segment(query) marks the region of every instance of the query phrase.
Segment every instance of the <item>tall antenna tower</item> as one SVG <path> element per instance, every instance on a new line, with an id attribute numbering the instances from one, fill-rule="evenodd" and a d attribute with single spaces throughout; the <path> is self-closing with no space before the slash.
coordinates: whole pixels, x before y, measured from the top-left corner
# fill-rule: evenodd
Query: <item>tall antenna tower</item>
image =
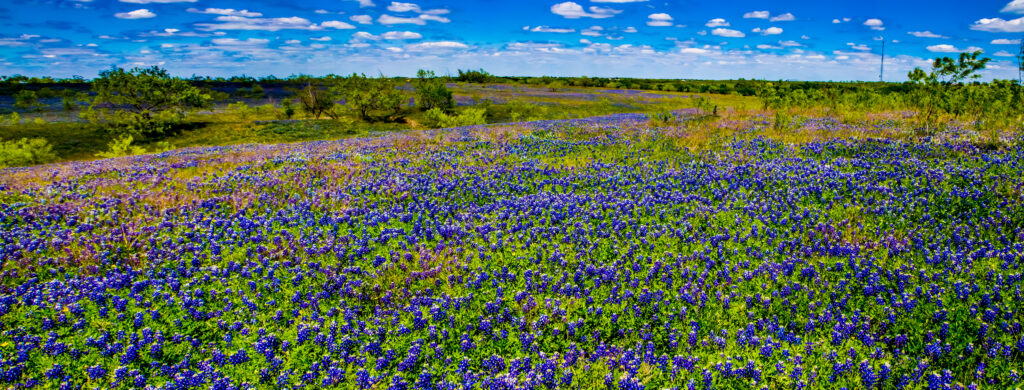
<path id="1" fill-rule="evenodd" d="M 883 36 L 882 39 L 882 43 L 881 58 L 880 69 L 879 80 L 880 82 L 884 82 L 884 71 L 885 49 L 885 40 Z"/>

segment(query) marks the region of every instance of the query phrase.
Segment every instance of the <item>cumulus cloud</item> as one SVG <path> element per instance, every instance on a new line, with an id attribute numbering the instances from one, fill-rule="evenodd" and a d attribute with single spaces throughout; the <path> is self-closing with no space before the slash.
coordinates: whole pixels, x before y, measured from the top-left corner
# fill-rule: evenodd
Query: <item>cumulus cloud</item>
<path id="1" fill-rule="evenodd" d="M 847 46 L 850 46 L 853 50 L 864 51 L 869 51 L 872 49 L 866 45 L 862 44 L 858 44 L 850 42 L 851 43 L 847 43 Z"/>
<path id="2" fill-rule="evenodd" d="M 416 12 L 421 12 L 419 5 L 413 3 L 393 2 L 386 8 L 390 11 L 395 12 L 410 12 L 408 11 Z"/>
<path id="3" fill-rule="evenodd" d="M 770 21 L 773 22 L 789 21 L 793 21 L 795 20 L 795 16 L 793 14 L 789 13 L 785 13 L 785 14 L 775 16 L 770 18 Z"/>
<path id="4" fill-rule="evenodd" d="M 1013 13 L 1024 14 L 1024 0 L 1014 0 L 1008 4 L 999 12 L 1009 13 Z"/>
<path id="5" fill-rule="evenodd" d="M 297 17 L 263 18 L 249 18 L 238 16 L 220 16 L 216 18 L 217 23 L 196 23 L 197 28 L 205 31 L 222 30 L 252 30 L 275 31 L 291 29 L 302 30 L 316 30 L 323 28 L 305 18 Z M 339 28 L 330 23 L 327 27 Z"/>
<path id="6" fill-rule="evenodd" d="M 625 29 L 621 30 L 626 33 L 635 33 L 639 31 L 634 27 L 630 26 L 631 27 L 626 27 Z"/>
<path id="7" fill-rule="evenodd" d="M 627 3 L 642 2 L 646 2 L 649 0 L 591 0 L 592 2 L 599 3 Z"/>
<path id="8" fill-rule="evenodd" d="M 208 14 L 224 15 L 231 16 L 254 17 L 260 17 L 264 14 L 257 12 L 251 12 L 247 10 L 238 10 L 227 8 L 206 8 L 202 10 L 194 8 L 188 8 L 187 12 L 193 13 Z"/>
<path id="9" fill-rule="evenodd" d="M 469 46 L 463 43 L 454 41 L 434 41 L 432 42 L 426 42 L 408 45 L 406 47 L 407 50 L 422 51 L 426 50 L 449 49 L 462 49 L 469 48 Z"/>
<path id="10" fill-rule="evenodd" d="M 344 29 L 353 29 L 356 27 L 351 24 L 339 21 L 325 21 L 320 24 L 320 26 L 325 28 Z"/>
<path id="11" fill-rule="evenodd" d="M 531 32 L 554 33 L 571 33 L 577 30 L 570 28 L 554 28 L 547 26 L 537 26 L 530 30 Z"/>
<path id="12" fill-rule="evenodd" d="M 927 46 L 927 50 L 932 52 L 943 53 L 948 53 L 971 52 L 982 50 L 982 49 L 978 47 L 972 46 L 965 49 L 959 49 L 952 45 L 948 44 L 941 44 L 935 45 Z"/>
<path id="13" fill-rule="evenodd" d="M 1011 20 L 1004 20 L 1000 18 L 984 18 L 977 21 L 971 25 L 971 29 L 974 30 L 992 32 L 1006 32 L 1015 33 L 1024 32 L 1024 17 Z"/>
<path id="14" fill-rule="evenodd" d="M 705 25 L 712 28 L 717 27 L 727 27 L 731 25 L 724 19 L 722 18 L 716 18 L 708 21 Z"/>
<path id="15" fill-rule="evenodd" d="M 730 29 L 720 28 L 716 28 L 711 31 L 712 36 L 713 35 L 731 38 L 740 38 L 745 37 L 745 34 L 740 31 Z"/>
<path id="16" fill-rule="evenodd" d="M 425 25 L 427 21 L 436 21 L 442 23 L 447 23 L 451 21 L 447 18 L 435 15 L 421 14 L 415 17 L 398 17 L 386 14 L 382 14 L 377 20 L 378 23 L 386 25 L 403 24 L 408 24 Z"/>
<path id="17" fill-rule="evenodd" d="M 359 3 L 360 8 L 370 7 L 374 7 L 375 3 L 371 0 L 349 0 L 351 1 L 355 1 Z"/>
<path id="18" fill-rule="evenodd" d="M 916 37 L 925 38 L 949 38 L 944 36 L 925 30 L 927 31 L 916 31 L 908 32 L 908 34 Z"/>
<path id="19" fill-rule="evenodd" d="M 115 13 L 114 16 L 121 19 L 143 19 L 156 17 L 157 15 L 147 9 L 139 9 L 134 11 L 119 13 Z"/>
<path id="20" fill-rule="evenodd" d="M 837 19 L 833 19 L 832 23 L 834 24 L 838 24 L 847 22 L 851 21 L 851 18 L 845 17 L 847 18 Z"/>
<path id="21" fill-rule="evenodd" d="M 310 40 L 315 41 L 320 41 L 322 42 L 327 41 L 331 41 L 332 39 L 332 38 L 328 36 L 324 36 L 322 37 L 311 37 Z"/>
<path id="22" fill-rule="evenodd" d="M 445 9 L 441 9 L 423 10 L 418 4 L 401 2 L 392 2 L 386 9 L 392 12 L 401 13 L 407 12 L 420 13 L 432 15 L 440 15 L 449 13 L 449 10 Z"/>
<path id="23" fill-rule="evenodd" d="M 881 20 L 876 18 L 872 18 L 867 20 L 863 23 L 864 26 L 868 26 L 871 30 L 881 31 L 885 29 Z"/>
<path id="24" fill-rule="evenodd" d="M 646 24 L 649 26 L 662 27 L 671 26 L 673 19 L 669 14 L 665 13 L 656 13 L 648 15 L 648 20 Z"/>
<path id="25" fill-rule="evenodd" d="M 592 26 L 588 28 L 581 31 L 581 34 L 587 36 L 597 37 L 603 35 L 603 32 L 604 28 L 600 26 Z"/>
<path id="26" fill-rule="evenodd" d="M 421 39 L 422 35 L 418 33 L 409 31 L 390 31 L 381 35 L 382 38 L 388 40 L 398 40 L 417 39 Z"/>
<path id="27" fill-rule="evenodd" d="M 372 24 L 372 17 L 369 15 L 354 15 L 349 18 L 349 19 L 354 22 L 361 24 Z"/>
<path id="28" fill-rule="evenodd" d="M 680 53 L 687 54 L 706 54 L 710 53 L 710 50 L 700 48 L 686 47 L 688 48 L 684 48 L 680 49 Z"/>
<path id="29" fill-rule="evenodd" d="M 1004 50 L 1001 50 L 993 54 L 994 56 L 1005 57 L 1013 57 L 1017 56 Z"/>
<path id="30" fill-rule="evenodd" d="M 1020 39 L 995 39 L 991 41 L 991 44 L 996 45 L 1018 45 L 1022 42 L 1021 41 Z"/>
<path id="31" fill-rule="evenodd" d="M 551 6 L 551 12 L 569 19 L 576 19 L 585 17 L 598 19 L 611 17 L 621 12 L 621 11 L 608 8 L 591 6 L 588 13 L 580 4 L 570 1 L 567 2 L 559 3 Z"/>
<path id="32" fill-rule="evenodd" d="M 743 18 L 765 19 L 769 19 L 770 15 L 770 11 L 751 11 L 751 12 L 744 13 Z"/>
<path id="33" fill-rule="evenodd" d="M 241 46 L 264 45 L 270 42 L 266 39 L 250 38 L 245 40 L 241 40 L 233 38 L 218 38 L 210 40 L 213 44 L 221 46 Z"/>
<path id="34" fill-rule="evenodd" d="M 757 28 L 753 29 L 752 32 L 761 34 L 762 35 L 778 35 L 782 33 L 784 29 L 777 27 L 770 27 L 766 29 Z"/>

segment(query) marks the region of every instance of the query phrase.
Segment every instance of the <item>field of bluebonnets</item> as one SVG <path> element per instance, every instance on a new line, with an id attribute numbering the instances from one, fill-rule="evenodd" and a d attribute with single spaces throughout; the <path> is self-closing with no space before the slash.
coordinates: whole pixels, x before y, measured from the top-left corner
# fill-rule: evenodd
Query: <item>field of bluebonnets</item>
<path id="1" fill-rule="evenodd" d="M 1021 282 L 1024 253 L 1024 143 L 1011 138 L 1001 148 L 971 141 L 971 129 L 956 127 L 922 138 L 903 113 L 877 115 L 856 123 L 823 117 L 796 118 L 781 132 L 769 117 L 728 115 L 710 119 L 693 110 L 679 114 L 682 121 L 651 123 L 645 115 L 620 114 L 588 119 L 533 122 L 378 135 L 337 141 L 182 149 L 159 154 L 6 170 L 0 180 L 0 332 L 0 382 L 5 387 L 78 388 L 612 389 L 811 388 L 888 389 L 1012 388 L 1019 384 L 1024 361 Z"/>

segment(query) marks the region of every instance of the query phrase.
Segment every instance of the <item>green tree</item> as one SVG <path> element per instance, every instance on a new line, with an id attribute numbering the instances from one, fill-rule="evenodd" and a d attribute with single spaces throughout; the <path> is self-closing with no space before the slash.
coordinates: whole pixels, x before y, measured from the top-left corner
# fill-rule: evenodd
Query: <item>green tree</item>
<path id="1" fill-rule="evenodd" d="M 960 53 L 959 58 L 955 61 L 949 57 L 936 58 L 933 63 L 933 74 L 945 84 L 956 84 L 964 81 L 977 79 L 981 77 L 977 72 L 985 68 L 987 63 L 991 61 L 991 58 L 978 58 L 983 52 L 979 50 L 971 53 Z"/>
<path id="2" fill-rule="evenodd" d="M 400 116 L 402 103 L 404 99 L 402 94 L 391 80 L 384 77 L 370 78 L 360 74 L 354 74 L 345 78 L 331 78 L 334 83 L 331 89 L 332 92 L 344 98 L 349 109 L 355 111 L 361 119 L 371 121 L 387 119 L 394 120 Z"/>
<path id="3" fill-rule="evenodd" d="M 454 100 L 451 92 L 447 87 L 443 79 L 436 77 L 434 72 L 420 69 L 417 73 L 417 77 L 415 84 L 417 99 L 417 106 L 424 111 L 436 108 L 447 111 L 454 107 Z"/>
<path id="4" fill-rule="evenodd" d="M 326 112 L 328 112 L 334 107 L 335 103 L 332 95 L 325 90 L 312 84 L 308 84 L 296 94 L 304 111 L 308 112 L 317 119 Z"/>
<path id="5" fill-rule="evenodd" d="M 169 130 L 172 125 L 182 119 L 186 111 L 192 109 L 209 107 L 212 102 L 212 96 L 182 79 L 173 77 L 165 70 L 155 66 L 148 68 L 134 68 L 130 70 L 114 67 L 99 74 L 92 84 L 92 90 L 96 94 L 91 109 L 101 109 L 109 114 L 106 119 L 110 121 L 119 132 L 143 135 L 160 135 Z"/>
<path id="6" fill-rule="evenodd" d="M 35 91 L 27 90 L 23 89 L 14 94 L 15 100 L 15 107 L 32 110 L 36 111 L 40 109 L 41 105 L 38 100 L 38 97 Z"/>
<path id="7" fill-rule="evenodd" d="M 0 142 L 0 168 L 6 167 L 34 165 L 49 162 L 56 158 L 51 146 L 45 139 L 39 138 L 28 139 L 24 138 L 16 141 L 6 141 Z"/>

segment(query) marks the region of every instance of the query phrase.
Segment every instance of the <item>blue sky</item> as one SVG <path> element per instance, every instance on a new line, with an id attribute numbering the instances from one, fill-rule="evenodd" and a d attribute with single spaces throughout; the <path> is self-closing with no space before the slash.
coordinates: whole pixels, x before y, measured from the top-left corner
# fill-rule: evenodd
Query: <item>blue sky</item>
<path id="1" fill-rule="evenodd" d="M 413 2 L 370 0 L 289 1 L 185 0 L 8 0 L 0 3 L 0 74 L 11 74 L 95 77 L 96 73 L 113 65 L 125 67 L 159 65 L 178 75 L 272 75 L 348 73 L 411 75 L 419 68 L 431 69 L 443 74 L 466 68 L 482 68 L 499 75 L 603 76 L 689 78 L 740 78 L 814 80 L 878 80 L 882 40 L 886 47 L 886 80 L 901 80 L 915 66 L 928 67 L 935 56 L 955 56 L 959 51 L 981 49 L 994 60 L 984 74 L 988 78 L 1017 78 L 1014 56 L 1024 33 L 1024 0 L 928 1 L 871 0 L 849 1 L 789 1 L 525 0 L 511 1 L 421 0 Z"/>

